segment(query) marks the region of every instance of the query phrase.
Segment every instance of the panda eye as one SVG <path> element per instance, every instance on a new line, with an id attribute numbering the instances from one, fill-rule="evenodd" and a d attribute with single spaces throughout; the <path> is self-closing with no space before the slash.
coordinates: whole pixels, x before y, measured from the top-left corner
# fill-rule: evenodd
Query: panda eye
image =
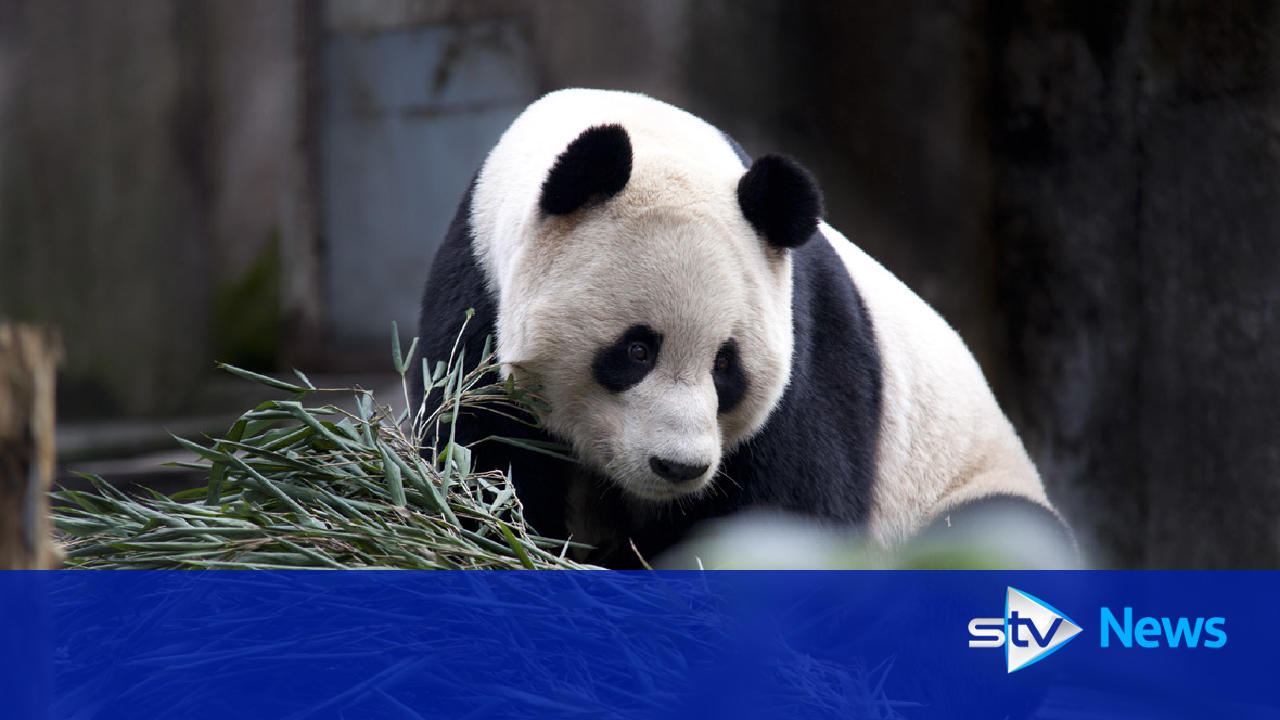
<path id="1" fill-rule="evenodd" d="M 661 351 L 663 336 L 648 326 L 636 324 L 630 327 L 608 345 L 599 348 L 593 360 L 592 369 L 594 377 L 599 384 L 610 392 L 620 393 L 640 383 L 654 368 Z"/>
<path id="2" fill-rule="evenodd" d="M 716 355 L 714 366 L 714 372 L 717 374 L 724 374 L 730 369 L 731 361 L 729 354 L 722 351 Z"/>

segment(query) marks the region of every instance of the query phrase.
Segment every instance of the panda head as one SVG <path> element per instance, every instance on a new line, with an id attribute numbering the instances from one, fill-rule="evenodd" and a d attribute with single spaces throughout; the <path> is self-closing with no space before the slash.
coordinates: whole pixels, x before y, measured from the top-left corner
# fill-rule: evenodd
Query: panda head
<path id="1" fill-rule="evenodd" d="M 817 229 L 822 199 L 810 175 L 792 160 L 778 156 L 762 156 L 747 170 L 689 160 L 656 143 L 637 154 L 625 127 L 611 123 L 586 129 L 559 154 L 541 185 L 535 216 L 527 220 L 517 262 L 521 268 L 504 289 L 498 344 L 505 363 L 520 378 L 537 384 L 549 407 L 542 419 L 551 432 L 570 441 L 580 461 L 636 498 L 667 502 L 708 490 L 724 455 L 758 430 L 780 398 L 789 378 L 792 348 L 790 250 L 806 242 Z"/>

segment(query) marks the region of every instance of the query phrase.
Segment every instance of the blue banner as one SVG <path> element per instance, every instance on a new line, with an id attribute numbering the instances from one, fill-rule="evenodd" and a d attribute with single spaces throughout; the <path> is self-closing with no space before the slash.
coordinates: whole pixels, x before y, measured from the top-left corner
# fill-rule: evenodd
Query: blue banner
<path id="1" fill-rule="evenodd" d="M 1268 572 L 379 572 L 61 572 L 0 572 L 0 717 L 88 720 L 94 718 L 726 718 L 1129 718 L 1280 718 L 1280 692 L 1272 651 L 1280 642 L 1280 573 Z"/>

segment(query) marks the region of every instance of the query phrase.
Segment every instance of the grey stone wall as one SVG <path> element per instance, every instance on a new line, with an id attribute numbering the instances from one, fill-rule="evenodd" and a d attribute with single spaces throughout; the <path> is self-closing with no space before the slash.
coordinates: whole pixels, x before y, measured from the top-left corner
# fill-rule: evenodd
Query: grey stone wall
<path id="1" fill-rule="evenodd" d="M 534 79 L 534 55 L 525 16 L 483 11 L 483 6 L 420 3 L 403 7 L 401 16 L 390 15 L 386 4 L 329 5 L 320 68 L 324 90 L 320 123 L 321 216 L 326 242 L 323 260 L 323 289 L 334 360 L 368 366 L 389 356 L 391 320 L 407 333 L 416 329 L 425 272 L 475 171 L 503 131 L 539 91 Z"/>
<path id="2" fill-rule="evenodd" d="M 283 232 L 300 227 L 281 216 L 293 210 L 296 64 L 294 54 L 295 4 L 261 1 L 85 3 L 66 0 L 2 0 L 0 8 L 0 315 L 60 326 L 67 350 L 59 402 L 71 415 L 168 412 L 181 409 L 217 359 L 274 358 L 280 311 L 277 250 Z"/>
<path id="3" fill-rule="evenodd" d="M 207 355 L 206 334 L 189 332 L 190 321 L 205 316 L 208 254 L 205 194 L 211 177 L 197 139 L 209 117 L 202 93 L 202 58 L 191 37 L 191 10 L 157 0 L 121 5 L 8 1 L 0 9 L 5 62 L 0 138 L 0 314 L 59 325 L 65 338 L 67 354 L 62 392 L 82 403 L 126 412 L 165 405 L 167 394 L 189 392 L 194 371 Z"/>
<path id="4" fill-rule="evenodd" d="M 993 232 L 1000 260 L 998 308 L 1006 322 L 998 376 L 1026 441 L 1068 512 L 1107 561 L 1126 566 L 1187 567 L 1274 567 L 1280 560 L 1280 307 L 1280 15 L 1274 3 L 1108 3 L 1036 2 L 992 4 L 992 149 L 997 172 Z"/>

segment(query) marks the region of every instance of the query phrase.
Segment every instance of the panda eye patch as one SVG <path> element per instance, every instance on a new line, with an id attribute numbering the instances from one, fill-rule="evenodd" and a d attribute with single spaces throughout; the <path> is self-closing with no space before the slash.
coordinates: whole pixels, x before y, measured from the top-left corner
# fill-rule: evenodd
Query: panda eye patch
<path id="1" fill-rule="evenodd" d="M 721 414 L 728 412 L 738 405 L 745 394 L 748 382 L 740 361 L 739 347 L 735 339 L 731 339 L 722 344 L 716 355 L 713 367 L 713 381 L 717 392 L 718 404 L 717 412 Z"/>
<path id="2" fill-rule="evenodd" d="M 634 325 L 629 328 L 613 343 L 598 350 L 595 356 L 592 368 L 594 377 L 599 384 L 611 392 L 622 392 L 642 381 L 655 366 L 661 348 L 662 336 L 647 325 Z"/>

